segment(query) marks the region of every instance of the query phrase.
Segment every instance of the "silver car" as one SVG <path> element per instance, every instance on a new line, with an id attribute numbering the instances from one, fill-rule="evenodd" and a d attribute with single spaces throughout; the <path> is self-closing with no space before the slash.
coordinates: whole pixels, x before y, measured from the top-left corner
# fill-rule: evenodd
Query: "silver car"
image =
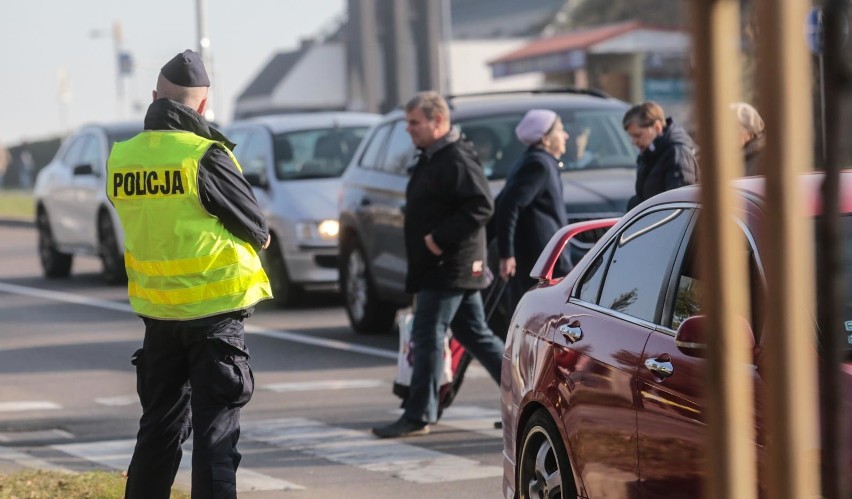
<path id="1" fill-rule="evenodd" d="M 99 256 L 102 261 L 104 280 L 108 283 L 120 283 L 127 280 L 124 262 L 124 235 L 117 216 L 105 193 L 106 162 L 113 143 L 131 138 L 142 130 L 142 122 L 94 125 L 84 126 L 65 139 L 52 161 L 38 173 L 34 189 L 39 256 L 45 277 L 53 278 L 67 277 L 71 270 L 74 255 Z"/>
<path id="2" fill-rule="evenodd" d="M 271 246 L 261 255 L 272 285 L 276 303 L 280 306 L 294 305 L 306 291 L 333 291 L 338 289 L 338 217 L 337 200 L 341 184 L 340 177 L 361 141 L 372 125 L 379 121 L 380 115 L 349 112 L 324 112 L 320 113 L 278 115 L 251 118 L 234 122 L 224 130 L 228 138 L 237 144 L 234 151 L 265 215 L 272 237 Z"/>

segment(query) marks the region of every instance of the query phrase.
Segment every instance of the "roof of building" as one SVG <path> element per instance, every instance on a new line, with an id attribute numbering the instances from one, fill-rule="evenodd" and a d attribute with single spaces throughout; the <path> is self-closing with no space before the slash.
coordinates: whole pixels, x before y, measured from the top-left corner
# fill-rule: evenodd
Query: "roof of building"
<path id="1" fill-rule="evenodd" d="M 640 28 L 641 24 L 637 21 L 628 21 L 621 23 L 571 31 L 563 34 L 535 39 L 526 45 L 514 51 L 504 55 L 490 62 L 494 64 L 548 55 L 556 53 L 588 48 L 593 45 L 623 34 Z"/>
<path id="2" fill-rule="evenodd" d="M 304 46 L 299 49 L 294 51 L 277 53 L 251 82 L 239 96 L 238 99 L 259 96 L 269 95 L 299 60 L 306 50 Z"/>
<path id="3" fill-rule="evenodd" d="M 273 71 L 268 65 L 261 73 L 264 77 L 259 76 L 250 86 L 256 89 L 258 93 L 248 94 L 248 89 L 235 100 L 234 119 L 263 114 L 290 112 L 310 112 L 320 110 L 341 110 L 345 108 L 346 98 L 346 73 L 345 50 L 340 42 L 327 42 L 304 47 L 294 61 L 287 61 L 286 71 L 282 71 L 283 63 Z"/>
<path id="4" fill-rule="evenodd" d="M 488 62 L 496 78 L 534 72 L 552 73 L 576 70 L 585 66 L 587 54 L 624 54 L 635 53 L 682 54 L 689 50 L 690 39 L 688 33 L 668 28 L 655 28 L 646 26 L 638 21 L 633 20 L 624 22 L 576 30 L 553 36 L 538 38 L 519 48 Z"/>
<path id="5" fill-rule="evenodd" d="M 521 36 L 538 36 L 544 27 L 554 20 L 559 11 L 565 7 L 567 0 L 537 0 L 533 2 L 527 1 L 520 2 L 516 0 L 452 0 L 451 6 L 452 28 L 452 36 L 456 39 L 516 37 Z"/>
<path id="6" fill-rule="evenodd" d="M 346 54 L 340 43 L 342 24 L 335 34 L 314 45 L 305 42 L 298 50 L 276 53 L 236 99 L 235 118 L 274 112 L 314 111 L 320 109 L 343 109 L 346 104 Z M 554 21 L 558 14 L 567 4 L 566 0 L 536 0 L 532 2 L 519 2 L 515 0 L 451 0 L 452 37 L 454 41 L 463 40 L 468 43 L 454 43 L 454 71 L 465 77 L 457 79 L 459 90 L 479 89 L 484 84 L 492 85 L 490 70 L 482 61 L 499 54 L 503 50 L 514 49 L 525 38 L 539 36 L 543 28 Z M 499 83 L 499 88 L 517 88 L 521 86 L 539 86 L 540 76 L 523 75 L 513 79 L 504 80 Z M 462 72 L 458 66 L 467 64 Z M 317 74 L 323 74 L 322 78 L 316 78 Z M 481 44 L 475 42 L 488 40 Z"/>

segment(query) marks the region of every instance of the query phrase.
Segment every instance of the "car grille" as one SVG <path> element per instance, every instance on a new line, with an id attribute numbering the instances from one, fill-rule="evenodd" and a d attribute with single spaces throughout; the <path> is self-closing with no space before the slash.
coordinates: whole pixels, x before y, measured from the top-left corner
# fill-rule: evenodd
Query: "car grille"
<path id="1" fill-rule="evenodd" d="M 315 263 L 320 267 L 334 269 L 338 268 L 338 259 L 337 255 L 315 255 L 314 258 Z"/>

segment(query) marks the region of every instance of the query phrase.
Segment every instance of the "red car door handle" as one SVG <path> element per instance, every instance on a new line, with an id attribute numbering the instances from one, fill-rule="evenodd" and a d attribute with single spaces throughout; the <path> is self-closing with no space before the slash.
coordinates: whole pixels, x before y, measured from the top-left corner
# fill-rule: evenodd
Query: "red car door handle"
<path id="1" fill-rule="evenodd" d="M 670 361 L 650 358 L 644 362 L 645 367 L 660 378 L 667 378 L 673 375 L 674 371 L 673 365 Z"/>
<path id="2" fill-rule="evenodd" d="M 583 335 L 582 330 L 579 326 L 573 326 L 565 324 L 558 327 L 558 331 L 571 343 L 575 343 L 581 340 Z"/>

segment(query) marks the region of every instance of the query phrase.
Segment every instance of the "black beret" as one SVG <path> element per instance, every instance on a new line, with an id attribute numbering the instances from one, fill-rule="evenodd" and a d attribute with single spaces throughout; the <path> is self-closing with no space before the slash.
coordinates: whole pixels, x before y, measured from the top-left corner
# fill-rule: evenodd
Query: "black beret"
<path id="1" fill-rule="evenodd" d="M 210 87 L 210 82 L 202 60 L 199 54 L 188 49 L 183 52 L 178 54 L 168 62 L 161 69 L 161 74 L 169 81 L 179 86 L 186 87 Z"/>

